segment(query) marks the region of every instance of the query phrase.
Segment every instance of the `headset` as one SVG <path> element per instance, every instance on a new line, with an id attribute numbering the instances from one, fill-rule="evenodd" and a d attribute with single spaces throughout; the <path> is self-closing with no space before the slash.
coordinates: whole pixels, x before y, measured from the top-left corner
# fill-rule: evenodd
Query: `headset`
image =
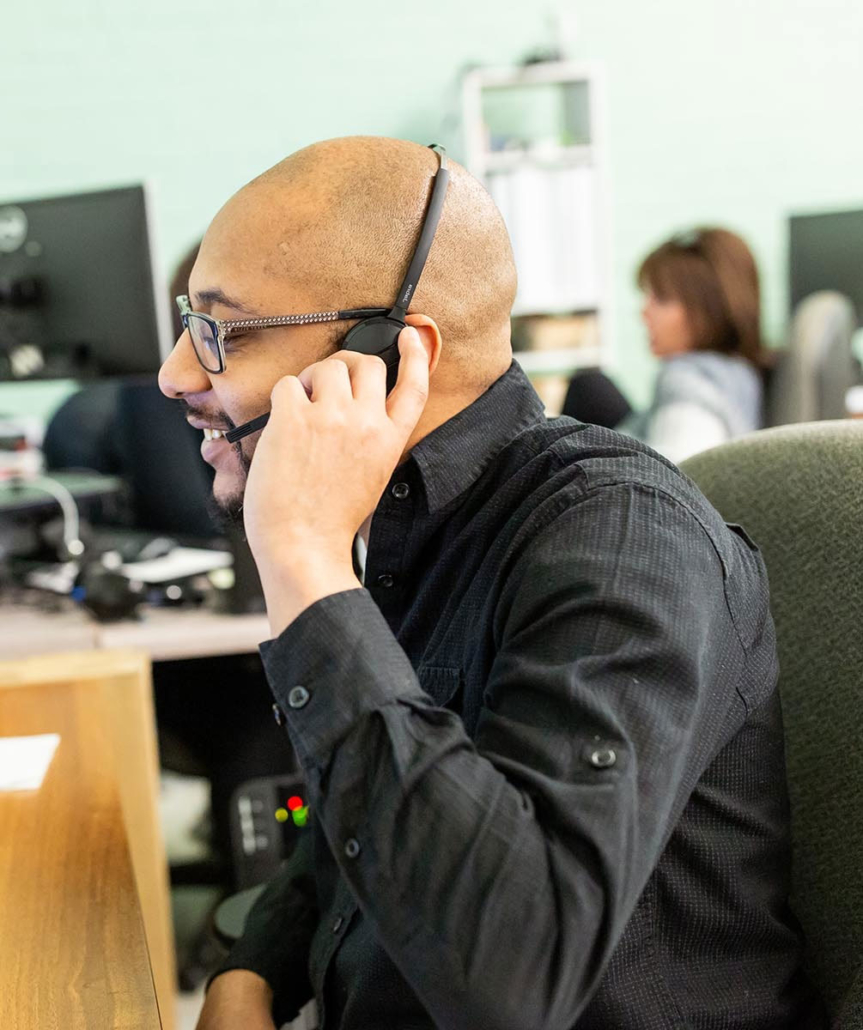
<path id="1" fill-rule="evenodd" d="M 381 313 L 361 319 L 345 336 L 341 350 L 378 355 L 387 365 L 387 394 L 391 391 L 396 382 L 399 362 L 398 337 L 405 325 L 406 314 L 428 257 L 443 207 L 449 179 L 449 172 L 445 148 L 433 143 L 430 147 L 439 155 L 439 167 L 434 177 L 433 187 L 417 244 L 393 308 L 370 309 Z M 267 413 L 224 433 L 225 439 L 232 444 L 264 428 L 271 416 Z"/>

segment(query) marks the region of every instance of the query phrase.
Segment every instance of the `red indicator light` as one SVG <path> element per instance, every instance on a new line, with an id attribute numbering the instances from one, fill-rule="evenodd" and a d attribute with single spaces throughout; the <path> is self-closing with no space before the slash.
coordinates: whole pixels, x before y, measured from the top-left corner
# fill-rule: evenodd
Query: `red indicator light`
<path id="1" fill-rule="evenodd" d="M 302 808 L 304 803 L 301 797 L 297 796 L 291 796 L 287 802 L 287 808 L 291 811 L 296 811 Z"/>

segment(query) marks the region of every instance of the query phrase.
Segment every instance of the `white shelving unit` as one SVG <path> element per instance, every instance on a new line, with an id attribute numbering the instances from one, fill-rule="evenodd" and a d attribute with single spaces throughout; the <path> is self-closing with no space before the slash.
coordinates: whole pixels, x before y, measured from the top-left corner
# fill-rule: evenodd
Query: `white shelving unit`
<path id="1" fill-rule="evenodd" d="M 516 357 L 531 376 L 564 375 L 583 365 L 609 365 L 611 336 L 608 299 L 609 269 L 604 143 L 604 97 L 602 69 L 591 63 L 549 62 L 514 68 L 476 68 L 465 75 L 461 86 L 467 167 L 486 185 L 501 210 L 511 236 L 520 280 L 513 315 L 543 317 L 570 316 L 593 323 L 587 332 L 573 333 L 573 345 L 516 352 Z"/>

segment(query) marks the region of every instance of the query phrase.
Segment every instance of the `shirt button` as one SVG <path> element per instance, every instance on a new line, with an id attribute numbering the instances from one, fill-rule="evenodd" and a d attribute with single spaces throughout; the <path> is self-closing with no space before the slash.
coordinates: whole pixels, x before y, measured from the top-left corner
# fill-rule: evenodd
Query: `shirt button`
<path id="1" fill-rule="evenodd" d="M 272 711 L 275 722 L 277 726 L 281 727 L 283 723 L 284 719 L 283 712 L 278 704 L 274 703 L 272 706 Z"/>
<path id="2" fill-rule="evenodd" d="M 338 916 L 335 920 L 332 926 L 332 934 L 338 934 L 344 924 L 344 920 L 342 916 Z"/>
<path id="3" fill-rule="evenodd" d="M 299 709 L 305 706 L 308 702 L 310 698 L 309 692 L 302 686 L 294 686 L 291 690 L 288 696 L 288 702 L 290 707 L 294 709 Z"/>
<path id="4" fill-rule="evenodd" d="M 596 768 L 601 769 L 609 768 L 615 764 L 617 757 L 615 751 L 611 748 L 598 748 L 592 751 L 589 757 L 590 764 Z"/>
<path id="5" fill-rule="evenodd" d="M 345 845 L 344 851 L 346 856 L 351 859 L 356 858 L 359 854 L 361 849 L 358 841 L 353 838 L 349 838 Z"/>
<path id="6" fill-rule="evenodd" d="M 410 495 L 410 488 L 408 484 L 403 482 L 398 482 L 392 488 L 392 495 L 398 500 L 404 500 Z"/>
<path id="7" fill-rule="evenodd" d="M 390 574 L 385 573 L 377 577 L 376 584 L 384 588 L 391 588 L 394 583 L 394 577 Z"/>

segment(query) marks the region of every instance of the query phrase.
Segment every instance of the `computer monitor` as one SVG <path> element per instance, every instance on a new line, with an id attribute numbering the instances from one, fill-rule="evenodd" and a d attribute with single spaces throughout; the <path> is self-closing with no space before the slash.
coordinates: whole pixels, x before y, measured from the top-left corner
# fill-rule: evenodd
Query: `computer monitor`
<path id="1" fill-rule="evenodd" d="M 790 300 L 792 313 L 805 297 L 818 290 L 836 290 L 849 298 L 857 309 L 858 325 L 863 325 L 863 210 L 794 216 L 790 218 L 790 248 L 789 252 Z"/>
<path id="2" fill-rule="evenodd" d="M 0 204 L 0 379 L 112 376 L 155 372 L 170 346 L 169 313 L 163 287 L 154 274 L 146 195 L 142 185 L 72 195 Z"/>

